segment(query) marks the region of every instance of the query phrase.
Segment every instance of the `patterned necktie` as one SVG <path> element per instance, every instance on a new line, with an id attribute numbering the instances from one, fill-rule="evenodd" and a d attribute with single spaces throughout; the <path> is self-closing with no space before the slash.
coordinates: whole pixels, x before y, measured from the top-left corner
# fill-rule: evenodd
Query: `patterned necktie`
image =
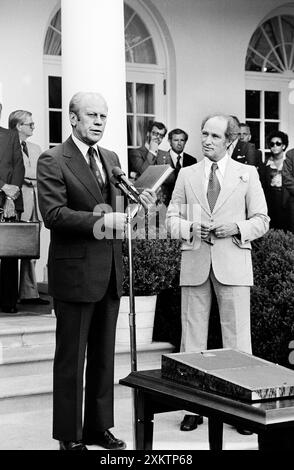
<path id="1" fill-rule="evenodd" d="M 91 170 L 94 175 L 97 182 L 101 190 L 102 191 L 104 187 L 104 182 L 100 171 L 95 159 L 96 151 L 93 147 L 89 147 L 87 153 L 89 157 L 89 165 Z"/>
<path id="2" fill-rule="evenodd" d="M 211 166 L 211 170 L 209 178 L 208 186 L 207 191 L 207 197 L 211 212 L 213 211 L 216 202 L 221 188 L 220 185 L 219 181 L 217 177 L 216 172 L 218 165 L 217 163 L 213 163 Z"/>
<path id="3" fill-rule="evenodd" d="M 22 141 L 21 144 L 23 151 L 27 156 L 28 157 L 29 157 L 27 145 L 25 141 Z"/>

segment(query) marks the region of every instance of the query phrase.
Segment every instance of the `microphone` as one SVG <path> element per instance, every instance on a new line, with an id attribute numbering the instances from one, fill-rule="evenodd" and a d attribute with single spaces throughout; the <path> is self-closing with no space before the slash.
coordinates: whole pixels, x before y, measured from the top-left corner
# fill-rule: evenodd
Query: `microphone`
<path id="1" fill-rule="evenodd" d="M 136 187 L 128 180 L 125 174 L 120 167 L 114 167 L 112 170 L 112 175 L 111 182 L 117 187 L 133 202 L 139 203 L 140 204 L 146 209 L 148 209 L 144 203 L 141 199 L 140 194 Z"/>

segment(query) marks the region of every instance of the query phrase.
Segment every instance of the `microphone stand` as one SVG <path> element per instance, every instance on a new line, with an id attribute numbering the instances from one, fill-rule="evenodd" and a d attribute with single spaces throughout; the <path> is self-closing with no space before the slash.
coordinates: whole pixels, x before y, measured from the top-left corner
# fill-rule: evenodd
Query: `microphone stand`
<path id="1" fill-rule="evenodd" d="M 136 321 L 135 304 L 134 287 L 133 289 L 134 281 L 133 262 L 132 239 L 132 221 L 136 214 L 137 214 L 140 203 L 124 184 L 116 181 L 115 186 L 119 188 L 130 202 L 137 204 L 136 210 L 130 203 L 127 207 L 127 220 L 126 224 L 127 228 L 129 273 L 129 318 L 130 340 L 131 371 L 132 372 L 137 371 L 137 358 L 136 335 Z M 132 396 L 133 406 L 132 410 L 133 414 L 133 443 L 134 449 L 137 449 L 138 443 L 138 427 L 139 423 L 138 414 L 138 391 L 132 388 Z"/>

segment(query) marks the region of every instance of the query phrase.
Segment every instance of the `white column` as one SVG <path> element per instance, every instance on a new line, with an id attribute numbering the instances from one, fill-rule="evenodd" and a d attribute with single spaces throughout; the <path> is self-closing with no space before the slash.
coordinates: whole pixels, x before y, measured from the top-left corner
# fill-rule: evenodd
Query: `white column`
<path id="1" fill-rule="evenodd" d="M 62 20 L 62 67 L 63 141 L 71 132 L 68 116 L 68 107 L 69 101 L 73 94 L 79 91 L 96 91 L 102 94 L 107 101 L 109 109 L 108 120 L 105 132 L 101 142 L 102 146 L 114 151 L 118 154 L 123 168 L 127 171 L 127 138 L 126 115 L 126 89 L 124 30 L 124 19 L 123 0 L 61 0 Z"/>

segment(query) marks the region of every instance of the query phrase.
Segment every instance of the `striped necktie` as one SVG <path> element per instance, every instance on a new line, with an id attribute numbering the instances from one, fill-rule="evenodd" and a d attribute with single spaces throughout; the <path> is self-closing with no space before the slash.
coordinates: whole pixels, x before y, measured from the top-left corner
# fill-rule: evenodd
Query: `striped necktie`
<path id="1" fill-rule="evenodd" d="M 92 147 L 90 146 L 87 153 L 89 157 L 89 165 L 92 172 L 101 190 L 102 191 L 104 187 L 104 182 L 100 171 L 95 159 L 95 155 L 97 155 L 97 154 L 96 150 Z"/>
<path id="2" fill-rule="evenodd" d="M 29 156 L 27 145 L 25 141 L 22 141 L 21 144 L 23 151 L 26 155 L 28 158 Z"/>

